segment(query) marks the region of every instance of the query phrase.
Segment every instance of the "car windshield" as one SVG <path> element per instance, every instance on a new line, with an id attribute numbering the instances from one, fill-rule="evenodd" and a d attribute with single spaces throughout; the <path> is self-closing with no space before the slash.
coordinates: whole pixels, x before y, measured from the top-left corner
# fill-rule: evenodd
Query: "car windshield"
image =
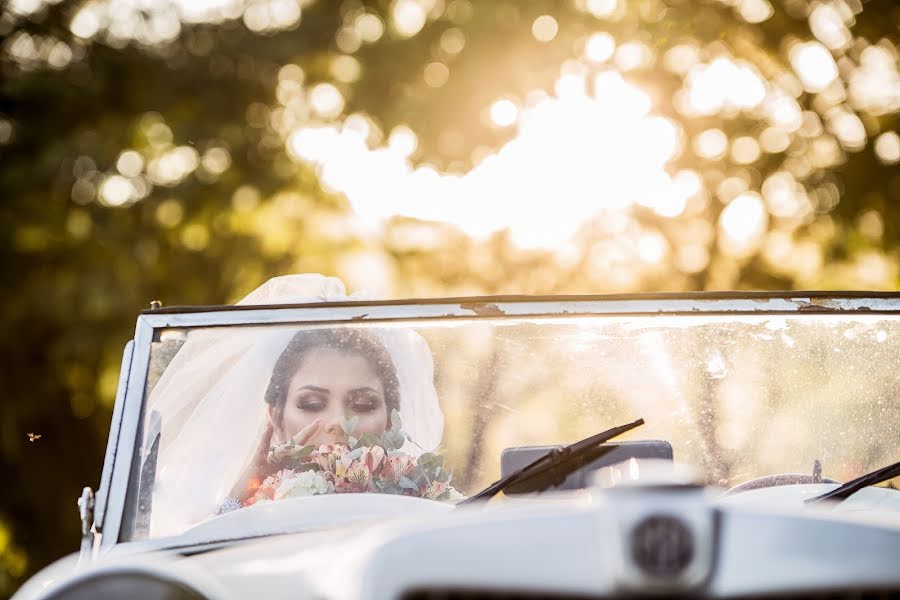
<path id="1" fill-rule="evenodd" d="M 502 451 L 514 447 L 568 443 L 641 417 L 647 424 L 623 436 L 624 440 L 664 440 L 671 444 L 676 462 L 692 464 L 710 484 L 727 487 L 770 473 L 812 473 L 814 461 L 822 461 L 824 476 L 843 481 L 898 459 L 896 425 L 900 420 L 898 355 L 900 323 L 895 316 L 846 312 L 842 314 L 625 316 L 484 317 L 304 325 L 232 326 L 157 330 L 152 344 L 138 451 L 124 540 L 175 535 L 224 513 L 300 496 L 364 492 L 404 495 L 451 503 L 471 495 L 500 477 Z"/>

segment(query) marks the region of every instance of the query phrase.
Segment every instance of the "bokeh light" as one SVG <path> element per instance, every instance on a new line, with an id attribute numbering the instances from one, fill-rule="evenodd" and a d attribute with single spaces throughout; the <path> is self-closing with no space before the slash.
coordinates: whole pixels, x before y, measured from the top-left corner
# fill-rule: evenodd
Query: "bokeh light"
<path id="1" fill-rule="evenodd" d="M 558 24 L 555 18 L 549 15 L 541 15 L 535 19 L 532 25 L 532 33 L 535 39 L 541 42 L 550 42 L 555 38 L 558 32 Z"/>
<path id="2" fill-rule="evenodd" d="M 722 234 L 719 239 L 722 250 L 729 254 L 739 256 L 746 256 L 751 254 L 763 240 L 766 232 L 767 214 L 765 207 L 759 195 L 752 192 L 747 192 L 739 195 L 729 202 L 720 215 L 719 226 Z"/>
<path id="3" fill-rule="evenodd" d="M 319 18 L 316 0 L 85 0 L 68 14 L 69 39 L 52 32 L 15 31 L 3 42 L 6 55 L 23 71 L 66 71 L 84 61 L 91 43 L 121 49 L 130 44 L 177 62 L 178 48 L 204 60 L 223 78 L 243 78 L 271 87 L 270 101 L 258 96 L 244 106 L 245 123 L 217 134 L 197 137 L 171 116 L 146 111 L 135 125 L 135 137 L 103 157 L 78 157 L 68 189 L 73 205 L 124 208 L 164 193 L 151 211 L 161 227 L 177 229 L 181 245 L 198 252 L 212 245 L 220 226 L 188 229 L 181 193 L 195 182 L 207 186 L 233 181 L 251 163 L 268 167 L 288 189 L 262 223 L 297 199 L 321 192 L 343 198 L 365 231 L 388 234 L 407 220 L 449 227 L 477 245 L 504 231 L 518 249 L 551 251 L 559 265 L 580 264 L 571 257 L 584 252 L 614 287 L 635 285 L 664 264 L 686 275 L 703 273 L 713 288 L 734 278 L 716 257 L 783 256 L 786 250 L 806 253 L 795 264 L 820 265 L 822 255 L 804 248 L 831 243 L 834 229 L 811 229 L 836 209 L 845 192 L 838 172 L 857 153 L 887 167 L 900 163 L 900 146 L 893 117 L 900 109 L 900 73 L 896 42 L 885 37 L 864 37 L 856 30 L 864 9 L 840 0 L 819 0 L 783 7 L 768 0 L 733 0 L 711 3 L 702 14 L 725 29 L 715 36 L 683 17 L 685 13 L 669 1 L 573 0 L 571 11 L 476 4 L 467 0 L 392 0 L 376 7 L 348 1 L 335 10 L 335 31 L 325 33 L 328 47 L 312 57 L 293 51 L 255 63 L 252 56 L 217 57 L 218 36 L 233 28 L 269 41 Z M 251 213 L 271 203 L 278 193 L 241 185 L 231 193 L 233 211 Z M 524 46 L 508 45 L 516 60 L 506 64 L 503 52 L 484 52 L 493 43 L 476 23 L 490 23 L 498 35 L 515 35 Z M 49 4 L 42 0 L 16 0 L 5 9 L 15 19 L 37 19 Z M 0 114 L 0 145 L 16 141 L 20 124 Z M 419 58 L 395 53 L 422 43 Z M 335 240 L 355 229 L 346 223 L 335 229 Z M 76 217 L 70 230 L 79 236 L 87 229 Z M 779 272 L 799 277 L 793 262 Z M 670 33 L 665 23 L 681 23 L 685 28 Z M 269 250 L 287 246 L 285 240 L 265 244 Z M 879 191 L 863 201 L 883 204 Z M 793 19 L 796 27 L 786 31 L 783 19 Z M 771 29 L 778 45 L 763 41 Z M 228 23 L 222 31 L 201 28 Z M 735 18 L 744 29 L 724 25 Z"/>
<path id="4" fill-rule="evenodd" d="M 599 32 L 590 36 L 587 41 L 585 47 L 585 56 L 591 61 L 597 63 L 601 63 L 610 59 L 613 55 L 616 46 L 614 38 L 608 33 L 604 32 Z"/>
<path id="5" fill-rule="evenodd" d="M 875 142 L 874 150 L 880 161 L 886 164 L 894 164 L 900 161 L 900 136 L 895 132 L 891 131 L 883 134 L 878 137 Z"/>
<path id="6" fill-rule="evenodd" d="M 492 104 L 490 110 L 490 117 L 492 122 L 499 127 L 508 127 L 514 124 L 518 115 L 518 108 L 515 103 L 508 99 L 500 99 Z"/>
<path id="7" fill-rule="evenodd" d="M 829 51 L 823 46 L 815 41 L 801 44 L 796 44 L 789 50 L 789 57 L 794 70 L 799 76 L 806 90 L 810 92 L 820 92 L 826 89 L 838 76 L 837 66 Z"/>

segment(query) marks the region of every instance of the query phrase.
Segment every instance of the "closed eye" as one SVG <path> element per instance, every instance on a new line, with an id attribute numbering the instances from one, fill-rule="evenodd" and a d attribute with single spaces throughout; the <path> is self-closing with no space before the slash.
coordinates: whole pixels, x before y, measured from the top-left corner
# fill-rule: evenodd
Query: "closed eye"
<path id="1" fill-rule="evenodd" d="M 372 412 L 380 408 L 383 404 L 383 400 L 381 396 L 376 390 L 366 387 L 350 391 L 350 399 L 348 406 L 351 411 L 359 413 L 365 413 Z"/>
<path id="2" fill-rule="evenodd" d="M 329 392 L 327 389 L 309 385 L 299 389 L 300 393 L 297 400 L 297 405 L 299 409 L 309 412 L 319 412 L 325 409 L 329 400 Z"/>

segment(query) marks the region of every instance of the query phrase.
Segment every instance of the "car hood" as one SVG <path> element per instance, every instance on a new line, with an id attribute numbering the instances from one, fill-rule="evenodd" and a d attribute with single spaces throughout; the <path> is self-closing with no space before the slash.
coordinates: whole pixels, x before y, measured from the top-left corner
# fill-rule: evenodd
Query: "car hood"
<path id="1" fill-rule="evenodd" d="M 405 503 L 407 516 L 397 514 L 396 508 L 340 524 L 320 524 L 298 532 L 168 549 L 124 548 L 74 572 L 62 573 L 42 588 L 23 589 L 17 598 L 40 597 L 75 577 L 99 576 L 119 570 L 138 569 L 182 582 L 210 598 L 326 598 L 345 599 L 417 597 L 415 593 L 443 593 L 454 590 L 527 590 L 557 594 L 605 596 L 654 592 L 722 597 L 761 593 L 885 588 L 900 590 L 896 556 L 900 556 L 900 523 L 889 510 L 836 512 L 832 507 L 802 508 L 802 498 L 835 487 L 818 485 L 783 490 L 781 502 L 772 497 L 754 502 L 719 497 L 717 492 L 697 486 L 665 486 L 563 494 L 452 509 L 419 500 Z M 880 502 L 897 491 L 876 489 Z"/>

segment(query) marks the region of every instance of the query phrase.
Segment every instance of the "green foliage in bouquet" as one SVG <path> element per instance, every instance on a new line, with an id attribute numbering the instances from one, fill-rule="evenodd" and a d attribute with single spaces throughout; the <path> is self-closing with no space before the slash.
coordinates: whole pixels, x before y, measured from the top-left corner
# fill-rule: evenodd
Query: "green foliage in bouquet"
<path id="1" fill-rule="evenodd" d="M 427 452 L 417 456 L 402 449 L 407 443 L 416 444 L 402 428 L 402 422 L 398 411 L 394 409 L 391 414 L 389 428 L 379 435 L 368 432 L 357 437 L 353 435 L 358 423 L 358 417 L 342 419 L 341 426 L 347 436 L 347 444 L 297 446 L 282 463 L 285 468 L 296 473 L 311 471 L 326 474 L 329 481 L 334 482 L 338 491 L 342 491 L 341 480 L 354 477 L 359 468 L 363 468 L 366 475 L 366 486 L 373 491 L 392 494 L 425 497 L 443 501 L 457 500 L 461 496 L 450 485 L 453 472 L 444 468 L 444 457 L 439 454 Z M 366 491 L 350 480 L 351 488 L 355 491 Z M 292 441 L 288 447 L 294 447 Z"/>

